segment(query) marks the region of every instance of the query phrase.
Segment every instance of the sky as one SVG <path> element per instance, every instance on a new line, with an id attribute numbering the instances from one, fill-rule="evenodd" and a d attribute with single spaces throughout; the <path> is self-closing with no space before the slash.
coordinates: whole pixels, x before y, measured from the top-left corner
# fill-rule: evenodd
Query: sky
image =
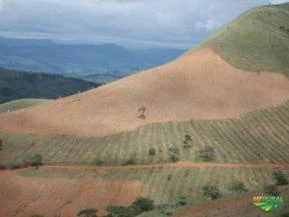
<path id="1" fill-rule="evenodd" d="M 164 47 L 189 48 L 200 42 L 218 29 L 249 9 L 260 5 L 269 4 L 275 4 L 289 2 L 289 0 L 174 0 L 63 0 L 0 0 L 0 36 L 5 37 L 30 38 L 60 40 L 69 43 L 114 43 L 133 48 Z"/>

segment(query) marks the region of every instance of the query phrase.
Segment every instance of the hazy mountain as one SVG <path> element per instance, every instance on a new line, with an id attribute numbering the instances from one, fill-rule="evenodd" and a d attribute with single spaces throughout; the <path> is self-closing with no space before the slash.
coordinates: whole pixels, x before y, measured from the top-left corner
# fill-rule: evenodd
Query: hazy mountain
<path id="1" fill-rule="evenodd" d="M 114 44 L 91 45 L 61 44 L 46 40 L 18 39 L 10 39 L 0 38 L 0 66 L 7 68 L 32 71 L 64 74 L 82 76 L 90 74 L 112 74 L 118 76 L 123 76 L 129 74 L 137 69 L 141 70 L 153 67 L 174 59 L 183 53 L 185 50 L 173 49 L 149 49 L 132 51 L 118 45 Z"/>

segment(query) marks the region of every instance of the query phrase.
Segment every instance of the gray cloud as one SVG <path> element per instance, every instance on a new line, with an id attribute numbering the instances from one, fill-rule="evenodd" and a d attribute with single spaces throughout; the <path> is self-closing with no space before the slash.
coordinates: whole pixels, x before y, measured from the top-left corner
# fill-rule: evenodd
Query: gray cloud
<path id="1" fill-rule="evenodd" d="M 55 39 L 72 40 L 98 42 L 112 42 L 130 46 L 142 47 L 157 46 L 190 47 L 206 37 L 218 28 L 250 8 L 264 4 L 273 3 L 277 3 L 277 0 L 244 0 L 240 1 L 226 0 L 218 0 L 214 1 L 208 0 L 100 0 L 82 0 L 80 1 L 70 0 L 0 0 L 0 35 L 6 36 L 46 38 Z"/>
<path id="2" fill-rule="evenodd" d="M 270 0 L 271 4 L 279 4 L 288 2 L 288 0 Z"/>

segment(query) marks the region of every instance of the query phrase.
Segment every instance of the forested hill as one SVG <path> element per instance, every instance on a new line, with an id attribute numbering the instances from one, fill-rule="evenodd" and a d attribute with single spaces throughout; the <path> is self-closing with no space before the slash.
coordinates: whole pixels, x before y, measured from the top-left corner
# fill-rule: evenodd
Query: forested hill
<path id="1" fill-rule="evenodd" d="M 64 77 L 59 75 L 54 75 L 42 73 L 30 73 L 19 71 L 0 68 L 0 103 L 6 102 L 12 100 L 24 98 L 38 98 L 53 99 L 57 98 L 61 96 L 66 96 L 74 94 L 80 91 L 80 92 L 85 91 L 91 88 L 100 86 L 100 84 L 84 81 L 79 79 L 69 78 Z"/>

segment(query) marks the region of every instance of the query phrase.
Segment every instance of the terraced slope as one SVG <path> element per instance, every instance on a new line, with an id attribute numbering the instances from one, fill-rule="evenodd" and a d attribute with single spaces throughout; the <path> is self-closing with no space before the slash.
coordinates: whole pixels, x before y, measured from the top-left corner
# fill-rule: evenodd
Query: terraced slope
<path id="1" fill-rule="evenodd" d="M 252 9 L 245 13 L 235 20 L 222 28 L 219 31 L 187 53 L 189 54 L 200 48 L 210 48 L 232 65 L 238 68 L 248 71 L 261 71 L 280 72 L 287 76 L 289 76 L 289 12 L 289 3 L 285 4 L 279 5 L 264 6 Z"/>
<path id="2" fill-rule="evenodd" d="M 97 138 L 93 137 L 84 137 L 64 135 L 51 135 L 19 134 L 5 132 L 4 130 L 0 131 L 0 137 L 3 141 L 4 145 L 4 149 L 0 154 L 0 163 L 12 163 L 26 161 L 30 159 L 34 154 L 39 153 L 43 155 L 45 163 L 54 164 L 94 164 L 98 161 L 103 161 L 103 163 L 112 165 L 125 163 L 132 158 L 136 158 L 136 163 L 140 164 L 147 163 L 167 162 L 170 160 L 169 155 L 169 148 L 178 148 L 180 152 L 180 160 L 185 161 L 201 161 L 198 157 L 198 151 L 207 146 L 214 147 L 216 159 L 213 161 L 218 162 L 265 163 L 263 162 L 289 163 L 289 119 L 289 101 L 285 105 L 278 107 L 250 113 L 242 116 L 238 119 L 210 120 L 194 120 L 186 122 L 173 122 L 149 125 L 142 127 L 130 132 Z M 183 142 L 186 134 L 192 135 L 192 148 L 186 149 Z M 155 147 L 156 152 L 156 156 L 150 156 L 148 150 Z"/>
<path id="3" fill-rule="evenodd" d="M 28 169 L 16 172 L 12 171 L 0 173 L 0 186 L 6 186 L 6 188 L 0 188 L 1 195 L 5 195 L 5 198 L 0 197 L 0 210 L 9 216 L 18 213 L 28 215 L 35 212 L 47 216 L 53 216 L 57 215 L 66 216 L 74 216 L 80 209 L 88 206 L 98 208 L 100 213 L 104 213 L 105 207 L 111 204 L 120 205 L 127 205 L 139 195 L 151 198 L 158 204 L 168 204 L 168 206 L 174 208 L 182 196 L 185 199 L 188 206 L 193 205 L 194 209 L 201 203 L 206 203 L 208 207 L 203 209 L 206 213 L 215 210 L 210 208 L 214 204 L 207 204 L 207 198 L 203 197 L 201 193 L 202 186 L 209 184 L 217 186 L 220 190 L 224 198 L 214 203 L 221 203 L 228 196 L 233 196 L 235 201 L 239 203 L 246 202 L 247 206 L 241 208 L 246 209 L 237 211 L 236 215 L 242 213 L 245 217 L 259 216 L 257 215 L 250 215 L 243 211 L 251 212 L 262 217 L 264 213 L 258 211 L 251 202 L 252 196 L 260 191 L 262 192 L 263 186 L 274 183 L 272 176 L 273 169 L 229 168 L 207 168 L 203 169 L 193 168 L 185 168 L 175 169 L 163 167 L 165 168 L 118 170 L 113 169 L 107 170 L 75 170 L 44 168 L 36 169 Z M 247 194 L 237 195 L 228 189 L 231 183 L 235 179 L 242 181 L 251 193 Z M 288 211 L 288 191 L 284 191 L 285 202 L 286 206 L 283 207 L 277 212 Z M 219 213 L 225 213 L 230 209 L 224 204 L 224 208 L 219 208 Z M 189 209 L 175 216 L 188 216 Z M 163 214 L 151 213 L 145 216 L 167 216 Z M 288 176 L 289 170 L 281 170 Z M 194 216 L 202 216 L 200 212 L 196 212 Z M 21 192 L 16 191 L 19 187 L 23 188 Z M 17 192 L 17 199 L 13 198 Z M 45 184 L 45 188 L 41 187 Z M 12 199 L 15 203 L 11 203 Z M 170 180 L 167 178 L 171 176 Z"/>

